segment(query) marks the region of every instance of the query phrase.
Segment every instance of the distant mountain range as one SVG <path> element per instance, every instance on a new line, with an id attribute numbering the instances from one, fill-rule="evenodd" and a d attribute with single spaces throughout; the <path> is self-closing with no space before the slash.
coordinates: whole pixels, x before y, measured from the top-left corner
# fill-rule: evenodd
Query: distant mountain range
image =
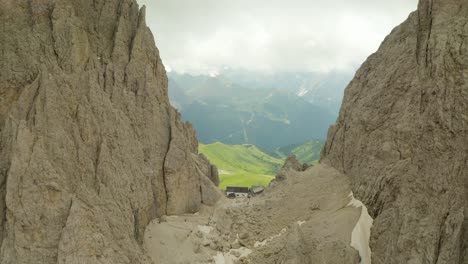
<path id="1" fill-rule="evenodd" d="M 343 94 L 345 88 L 353 77 L 354 72 L 334 71 L 325 73 L 317 72 L 285 72 L 272 74 L 238 70 L 229 70 L 222 73 L 227 79 L 236 80 L 236 83 L 242 86 L 268 90 L 275 89 L 291 92 L 311 103 L 317 106 L 324 108 L 337 115 L 342 102 Z"/>
<path id="2" fill-rule="evenodd" d="M 221 142 L 229 144 L 254 144 L 266 152 L 274 154 L 278 148 L 295 144 L 299 144 L 312 139 L 324 139 L 329 126 L 335 122 L 346 83 L 353 76 L 343 73 L 330 73 L 326 74 L 312 73 L 298 73 L 264 74 L 242 71 L 228 70 L 216 76 L 208 76 L 202 75 L 196 76 L 185 74 L 169 73 L 169 95 L 171 102 L 182 114 L 183 119 L 189 121 L 194 124 L 200 141 L 206 144 L 217 142 Z"/>

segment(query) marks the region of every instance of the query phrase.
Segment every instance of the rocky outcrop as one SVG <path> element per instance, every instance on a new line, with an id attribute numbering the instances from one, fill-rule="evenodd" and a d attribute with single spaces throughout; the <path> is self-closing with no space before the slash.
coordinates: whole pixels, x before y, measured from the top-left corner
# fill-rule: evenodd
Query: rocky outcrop
<path id="1" fill-rule="evenodd" d="M 467 196 L 468 176 L 468 118 L 466 114 L 468 110 L 468 2 L 464 0 L 420 0 L 417 11 L 413 13 L 387 37 L 377 52 L 368 58 L 347 88 L 338 120 L 329 131 L 327 142 L 322 154 L 322 162 L 330 164 L 350 176 L 355 196 L 366 204 L 370 213 L 375 220 L 371 236 L 372 264 L 433 263 L 440 264 L 468 263 L 467 249 L 468 241 L 468 200 Z"/>
<path id="2" fill-rule="evenodd" d="M 205 159 L 197 154 L 197 141 L 192 126 L 181 122 L 179 114 L 170 106 L 167 93 L 167 78 L 151 33 L 145 23 L 145 10 L 138 7 L 135 0 L 60 0 L 0 0 L 0 177 L 0 263 L 151 263 L 142 251 L 141 244 L 146 225 L 158 215 L 197 211 L 203 200 L 213 204 L 220 195 L 212 182 L 217 182 L 217 174 Z"/>
<path id="3" fill-rule="evenodd" d="M 299 162 L 294 154 L 288 156 L 286 160 L 281 169 L 282 170 L 287 170 L 302 171 L 304 170 L 304 166 L 301 164 Z"/>
<path id="4" fill-rule="evenodd" d="M 305 166 L 301 165 L 294 154 L 293 154 L 289 156 L 288 156 L 285 162 L 275 177 L 275 181 L 280 181 L 285 180 L 288 176 L 289 174 L 293 174 L 296 172 L 300 172 L 305 170 L 306 168 Z"/>

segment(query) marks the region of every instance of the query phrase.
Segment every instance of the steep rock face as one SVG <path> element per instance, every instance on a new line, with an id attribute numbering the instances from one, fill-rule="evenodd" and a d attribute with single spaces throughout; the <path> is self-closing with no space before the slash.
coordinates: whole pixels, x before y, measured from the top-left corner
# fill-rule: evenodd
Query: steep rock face
<path id="1" fill-rule="evenodd" d="M 420 0 L 417 11 L 413 13 L 387 37 L 377 52 L 368 58 L 346 90 L 344 100 L 337 123 L 330 128 L 327 142 L 322 154 L 322 162 L 328 163 L 351 177 L 354 195 L 366 204 L 375 220 L 371 236 L 372 264 L 421 263 L 468 263 L 467 249 L 468 241 L 468 132 L 468 0 Z"/>
<path id="2" fill-rule="evenodd" d="M 217 174 L 208 162 L 197 154 L 197 141 L 192 127 L 181 122 L 179 114 L 170 106 L 167 94 L 167 78 L 151 33 L 145 24 L 145 11 L 139 8 L 134 0 L 2 0 L 0 6 L 0 150 L 0 263 L 150 263 L 140 247 L 145 227 L 155 216 L 197 211 L 203 201 L 213 204 L 220 195 L 213 183 L 217 181 Z"/>

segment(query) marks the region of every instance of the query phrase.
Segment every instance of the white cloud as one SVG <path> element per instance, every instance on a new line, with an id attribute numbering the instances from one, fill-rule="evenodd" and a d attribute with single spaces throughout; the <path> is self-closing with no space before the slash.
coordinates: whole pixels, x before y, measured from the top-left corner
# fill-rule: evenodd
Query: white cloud
<path id="1" fill-rule="evenodd" d="M 278 71 L 328 71 L 334 69 L 344 70 L 353 69 L 358 65 L 370 54 L 376 50 L 381 42 L 391 29 L 401 23 L 417 5 L 417 0 L 241 0 L 139 0 L 147 6 L 147 15 L 148 23 L 154 34 L 164 63 L 176 71 L 199 73 L 217 72 L 226 66 L 251 70 Z"/>

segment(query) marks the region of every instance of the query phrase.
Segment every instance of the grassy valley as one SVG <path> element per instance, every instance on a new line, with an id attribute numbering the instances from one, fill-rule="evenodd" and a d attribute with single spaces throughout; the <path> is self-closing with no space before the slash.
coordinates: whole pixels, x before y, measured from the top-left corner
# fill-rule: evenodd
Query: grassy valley
<path id="1" fill-rule="evenodd" d="M 220 188 L 224 190 L 228 186 L 239 186 L 248 187 L 255 185 L 267 186 L 282 165 L 286 157 L 291 153 L 295 154 L 300 162 L 312 164 L 318 161 L 323 141 L 318 140 L 311 140 L 301 144 L 293 145 L 277 149 L 273 155 L 269 155 L 253 145 L 246 144 L 242 145 L 229 145 L 218 142 L 206 145 L 202 144 L 199 147 L 199 151 L 205 155 L 211 162 L 218 167 L 220 174 Z"/>
<path id="2" fill-rule="evenodd" d="M 283 165 L 283 160 L 281 159 L 270 156 L 253 145 L 228 145 L 219 142 L 207 145 L 200 145 L 199 149 L 211 162 L 217 166 L 220 172 L 220 188 L 224 190 L 228 186 L 240 186 L 249 187 L 253 185 L 259 185 L 266 186 L 274 177 L 277 171 Z"/>

